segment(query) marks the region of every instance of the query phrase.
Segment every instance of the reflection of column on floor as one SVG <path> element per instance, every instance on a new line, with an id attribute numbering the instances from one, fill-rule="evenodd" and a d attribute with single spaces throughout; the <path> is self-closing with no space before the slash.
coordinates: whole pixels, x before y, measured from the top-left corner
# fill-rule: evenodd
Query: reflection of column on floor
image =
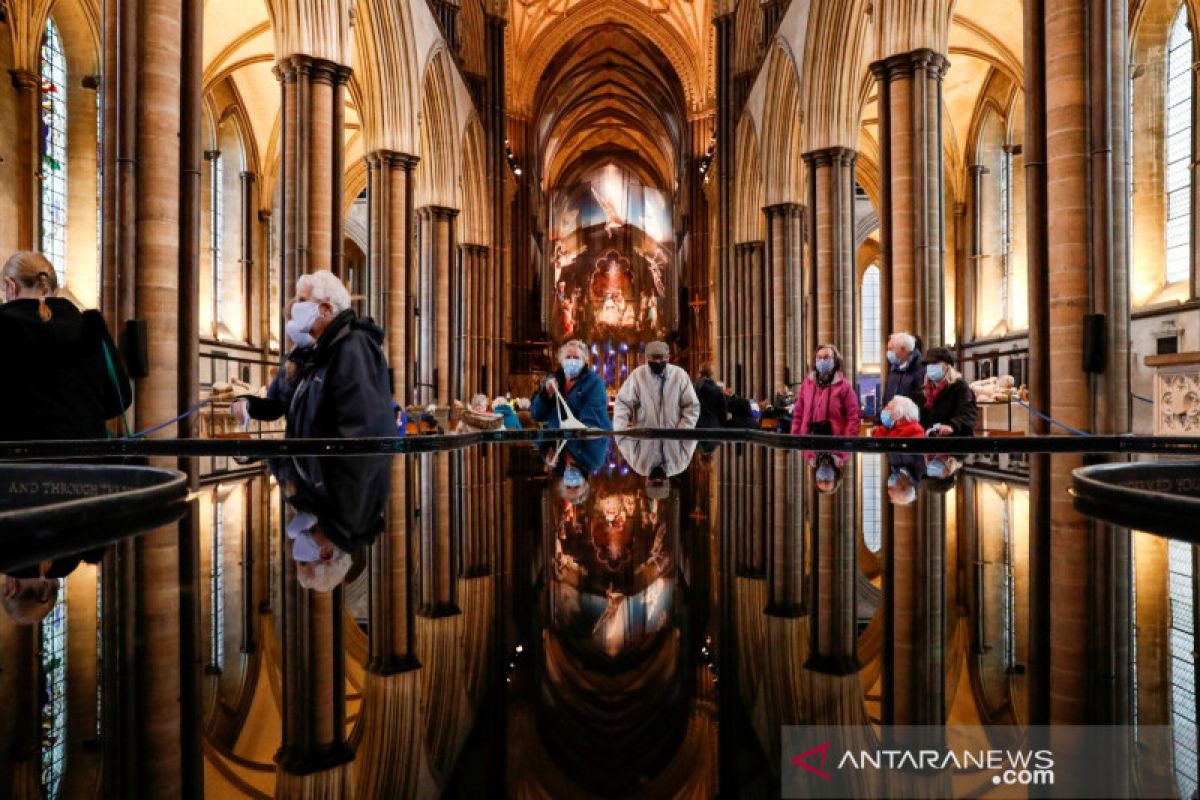
<path id="1" fill-rule="evenodd" d="M 353 759 L 353 753 L 345 738 L 345 687 L 342 588 L 327 593 L 310 591 L 301 587 L 297 579 L 295 562 L 285 547 L 281 553 L 282 599 L 282 618 L 283 732 L 281 748 L 276 758 L 280 786 L 300 787 L 308 784 L 296 778 L 313 775 L 312 780 L 336 783 L 346 780 L 341 767 Z"/>
<path id="2" fill-rule="evenodd" d="M 767 511 L 769 507 L 767 493 L 772 487 L 769 480 L 767 449 L 747 444 L 731 445 L 725 455 L 733 456 L 730 479 L 733 491 L 729 532 L 736 538 L 736 574 L 741 577 L 761 579 L 766 577 L 766 539 L 768 524 Z"/>
<path id="3" fill-rule="evenodd" d="M 833 675 L 856 675 L 859 666 L 856 653 L 857 635 L 856 600 L 857 572 L 857 519 L 854 489 L 855 483 L 854 459 L 848 459 L 845 463 L 839 489 L 830 495 L 811 491 L 807 496 L 815 498 L 812 534 L 812 579 L 810 615 L 811 629 L 809 658 L 806 666 L 815 671 Z M 807 482 L 813 483 L 813 475 L 807 472 Z"/>
<path id="4" fill-rule="evenodd" d="M 769 580 L 768 601 L 765 613 L 772 616 L 792 618 L 803 616 L 806 612 L 805 560 L 806 556 L 803 517 L 803 503 L 799 501 L 803 461 L 799 451 L 771 451 L 772 482 L 771 520 L 768 576 Z"/>
<path id="5" fill-rule="evenodd" d="M 457 573 L 454 546 L 453 512 L 451 506 L 451 453 L 444 452 L 420 455 L 420 505 L 418 509 L 421 558 L 421 570 L 419 612 L 424 617 L 443 617 L 460 613 L 456 596 Z"/>
<path id="6" fill-rule="evenodd" d="M 885 553 L 884 594 L 885 638 L 883 682 L 883 719 L 885 724 L 912 725 L 942 724 L 945 720 L 945 536 L 944 495 L 919 491 L 917 500 L 908 506 L 891 505 L 884 493 Z"/>

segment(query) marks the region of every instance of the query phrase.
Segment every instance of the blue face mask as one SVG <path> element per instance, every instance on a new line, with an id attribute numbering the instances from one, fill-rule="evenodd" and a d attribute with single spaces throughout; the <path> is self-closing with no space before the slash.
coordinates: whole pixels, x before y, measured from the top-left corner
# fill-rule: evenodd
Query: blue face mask
<path id="1" fill-rule="evenodd" d="M 582 372 L 583 366 L 583 360 L 573 357 L 563 358 L 561 362 L 566 377 L 573 380 Z"/>
<path id="2" fill-rule="evenodd" d="M 946 467 L 945 462 L 939 459 L 935 459 L 928 464 L 926 468 L 926 472 L 929 477 L 937 479 L 943 478 L 945 475 Z"/>
<path id="3" fill-rule="evenodd" d="M 826 483 L 834 481 L 836 477 L 836 473 L 833 467 L 824 463 L 816 469 L 815 476 L 817 481 Z"/>
<path id="4" fill-rule="evenodd" d="M 888 478 L 887 482 L 887 486 L 890 488 L 896 486 L 899 482 L 902 476 L 902 472 L 897 471 L 891 473 Z"/>
<path id="5" fill-rule="evenodd" d="M 890 412 L 886 409 L 880 412 L 880 421 L 885 427 L 890 428 L 894 425 L 894 420 Z"/>
<path id="6" fill-rule="evenodd" d="M 926 366 L 926 376 L 930 382 L 936 384 L 941 382 L 945 376 L 945 369 L 943 365 L 939 363 L 937 364 L 931 364 Z"/>
<path id="7" fill-rule="evenodd" d="M 898 356 L 893 352 L 889 350 L 886 357 L 889 363 L 892 367 L 897 367 L 900 363 Z"/>
<path id="8" fill-rule="evenodd" d="M 816 369 L 821 375 L 828 375 L 834 368 L 834 360 L 831 358 L 818 358 L 815 363 Z"/>

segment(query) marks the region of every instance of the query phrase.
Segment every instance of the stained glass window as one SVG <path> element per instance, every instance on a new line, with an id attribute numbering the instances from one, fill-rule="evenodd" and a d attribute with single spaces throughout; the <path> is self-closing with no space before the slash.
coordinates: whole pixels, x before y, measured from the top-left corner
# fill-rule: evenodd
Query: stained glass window
<path id="1" fill-rule="evenodd" d="M 1166 139 L 1165 143 L 1166 235 L 1166 255 L 1165 282 L 1172 283 L 1185 280 L 1189 277 L 1191 254 L 1191 224 L 1192 96 L 1192 36 L 1188 26 L 1186 5 L 1182 3 L 1170 30 L 1166 70 Z"/>
<path id="2" fill-rule="evenodd" d="M 53 20 L 48 20 L 40 57 L 40 120 L 39 143 L 41 193 L 40 206 L 40 249 L 55 268 L 60 287 L 65 282 L 66 260 L 67 193 L 67 68 L 61 37 Z"/>
<path id="3" fill-rule="evenodd" d="M 58 602 L 42 621 L 40 629 L 41 644 L 40 665 L 40 676 L 44 687 L 43 702 L 41 709 L 41 786 L 45 797 L 50 800 L 58 797 L 65 767 L 67 751 L 67 598 L 66 581 L 64 578 L 58 592 Z"/>

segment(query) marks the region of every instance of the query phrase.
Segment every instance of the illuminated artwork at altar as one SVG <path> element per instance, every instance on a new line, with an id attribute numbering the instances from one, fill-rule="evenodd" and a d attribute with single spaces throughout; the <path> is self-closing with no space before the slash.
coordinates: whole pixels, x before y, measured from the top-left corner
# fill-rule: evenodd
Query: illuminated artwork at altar
<path id="1" fill-rule="evenodd" d="M 581 184 L 557 190 L 552 199 L 550 261 L 545 282 L 547 289 L 548 331 L 555 342 L 578 338 L 590 343 L 640 343 L 663 337 L 676 323 L 675 293 L 676 289 L 672 218 L 669 197 L 657 189 L 645 186 L 634 176 L 612 163 L 591 173 Z"/>

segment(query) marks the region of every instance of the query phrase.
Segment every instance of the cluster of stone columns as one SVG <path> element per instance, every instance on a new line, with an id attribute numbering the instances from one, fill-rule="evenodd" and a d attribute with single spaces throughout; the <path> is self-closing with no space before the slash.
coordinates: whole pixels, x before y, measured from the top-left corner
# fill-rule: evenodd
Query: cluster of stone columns
<path id="1" fill-rule="evenodd" d="M 770 351 L 770 386 L 772 393 L 782 384 L 794 384 L 802 379 L 805 369 L 806 359 L 800 322 L 804 318 L 803 299 L 803 262 L 806 214 L 804 206 L 796 203 L 780 203 L 763 208 L 766 218 L 766 262 L 770 277 L 771 306 Z"/>
<path id="2" fill-rule="evenodd" d="M 771 283 L 766 272 L 765 249 L 762 240 L 735 244 L 732 268 L 724 271 L 720 277 L 722 302 L 719 313 L 723 320 L 726 333 L 726 346 L 721 350 L 725 358 L 720 372 L 728 386 L 732 385 L 739 395 L 749 398 L 763 398 L 770 390 L 768 379 L 769 357 L 766 347 L 770 327 L 769 315 L 770 299 L 764 288 Z"/>
<path id="3" fill-rule="evenodd" d="M 455 209 L 431 205 L 417 209 L 419 250 L 416 289 L 417 344 L 415 381 L 413 391 L 418 403 L 436 402 L 446 406 L 452 399 L 453 380 L 451 370 L 451 299 L 453 267 L 455 252 L 455 220 L 459 212 Z"/>
<path id="4" fill-rule="evenodd" d="M 1029 404 L 1068 426 L 1099 433 L 1120 433 L 1129 431 L 1127 163 L 1130 154 L 1125 112 L 1128 95 L 1128 9 L 1121 3 L 1094 4 L 1078 0 L 1053 4 L 1035 0 L 1025 5 L 1026 128 L 1027 201 L 1031 371 Z M 1128 532 L 1088 521 L 1075 511 L 1069 493 L 1071 470 L 1083 462 L 1078 456 L 1031 457 L 1030 581 L 1031 585 L 1030 722 L 1036 724 L 1127 723 L 1131 710 L 1117 701 L 1128 696 L 1131 622 L 1130 539 Z M 1089 320 L 1104 333 L 1094 338 L 1084 335 Z M 1047 359 L 1035 356 L 1054 352 L 1054 370 Z M 1048 432 L 1040 422 L 1032 429 Z"/>
<path id="5" fill-rule="evenodd" d="M 856 152 L 848 148 L 833 147 L 806 153 L 804 159 L 808 174 L 808 202 L 811 266 L 807 271 L 804 329 L 807 346 L 804 357 L 809 359 L 821 343 L 834 343 L 842 353 L 846 377 L 852 381 L 856 373 L 857 302 L 857 281 L 854 213 Z"/>
<path id="6" fill-rule="evenodd" d="M 328 268 L 341 277 L 343 272 L 343 237 L 342 190 L 344 167 L 344 130 L 345 85 L 351 73 L 349 67 L 324 59 L 301 54 L 294 54 L 279 60 L 275 68 L 282 86 L 281 128 L 282 132 L 281 184 L 282 190 L 282 269 L 285 294 L 293 288 L 297 276 Z"/>

